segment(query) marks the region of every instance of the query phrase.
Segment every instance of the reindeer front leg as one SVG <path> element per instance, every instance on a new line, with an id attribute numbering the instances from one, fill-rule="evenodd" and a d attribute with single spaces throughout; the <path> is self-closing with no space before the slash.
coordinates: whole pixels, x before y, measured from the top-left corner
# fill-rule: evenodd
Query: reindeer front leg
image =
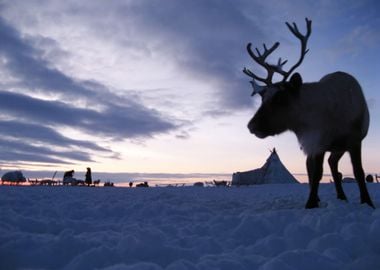
<path id="1" fill-rule="evenodd" d="M 324 153 L 320 153 L 322 154 L 310 155 L 308 156 L 306 162 L 307 170 L 309 179 L 310 191 L 308 200 L 305 207 L 306 209 L 317 208 L 319 205 L 318 189 L 320 180 L 321 180 L 323 172 L 323 165 Z"/>

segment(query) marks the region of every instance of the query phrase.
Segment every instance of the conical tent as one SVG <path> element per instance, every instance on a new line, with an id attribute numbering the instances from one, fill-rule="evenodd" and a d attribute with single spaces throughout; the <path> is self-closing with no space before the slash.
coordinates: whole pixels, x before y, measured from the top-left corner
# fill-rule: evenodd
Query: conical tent
<path id="1" fill-rule="evenodd" d="M 261 168 L 249 171 L 243 172 L 237 172 L 233 174 L 232 181 L 232 185 L 242 185 L 265 184 L 269 184 L 292 183 L 299 183 L 294 177 L 286 168 L 281 161 L 275 149 L 273 150 L 263 166 Z"/>

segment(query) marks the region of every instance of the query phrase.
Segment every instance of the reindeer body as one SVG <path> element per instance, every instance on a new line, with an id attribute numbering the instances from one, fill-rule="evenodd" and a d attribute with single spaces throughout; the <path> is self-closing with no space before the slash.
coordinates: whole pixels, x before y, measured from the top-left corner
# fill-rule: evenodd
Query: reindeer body
<path id="1" fill-rule="evenodd" d="M 332 152 L 328 160 L 335 185 L 338 199 L 347 200 L 342 187 L 342 175 L 338 170 L 338 162 L 345 152 L 349 152 L 355 177 L 359 186 L 361 202 L 374 207 L 365 183 L 365 177 L 361 157 L 361 143 L 367 134 L 369 125 L 369 114 L 367 105 L 360 86 L 354 77 L 344 72 L 337 72 L 324 76 L 319 82 L 303 83 L 301 75 L 297 73 L 293 74 L 288 82 L 287 79 L 300 64 L 308 51 L 306 47 L 308 39 L 311 33 L 311 21 L 306 18 L 307 30 L 306 35 L 302 35 L 295 24 L 286 23 L 289 29 L 301 42 L 301 56 L 297 63 L 287 72 L 282 69 L 286 62 L 279 59 L 277 65 L 267 63 L 266 58 L 280 45 L 277 41 L 269 50 L 264 43 L 264 50 L 262 54 L 256 47 L 256 54 L 252 51 L 250 42 L 247 46 L 248 53 L 256 62 L 267 70 L 267 78 L 263 78 L 256 75 L 248 69 L 244 68 L 243 72 L 254 80 L 250 81 L 254 89 L 252 95 L 259 93 L 262 98 L 262 104 L 248 124 L 249 131 L 260 138 L 276 135 L 288 130 L 293 131 L 296 135 L 303 151 L 307 155 L 306 166 L 309 179 L 310 189 L 309 198 L 306 204 L 306 208 L 318 207 L 319 202 L 318 191 L 319 183 L 322 177 L 324 156 L 326 152 Z M 272 83 L 273 73 L 278 73 L 284 77 L 282 81 L 277 83 Z M 265 86 L 258 85 L 255 80 L 263 82 Z"/>
<path id="2" fill-rule="evenodd" d="M 361 142 L 367 134 L 369 123 L 369 114 L 366 102 L 359 84 L 351 75 L 341 72 L 337 72 L 324 76 L 319 82 L 313 83 L 306 83 L 301 86 L 298 97 L 294 99 L 294 102 L 291 107 L 291 116 L 289 125 L 290 129 L 295 133 L 302 148 L 306 155 L 314 155 L 322 152 L 331 151 L 347 151 L 350 145 Z"/>

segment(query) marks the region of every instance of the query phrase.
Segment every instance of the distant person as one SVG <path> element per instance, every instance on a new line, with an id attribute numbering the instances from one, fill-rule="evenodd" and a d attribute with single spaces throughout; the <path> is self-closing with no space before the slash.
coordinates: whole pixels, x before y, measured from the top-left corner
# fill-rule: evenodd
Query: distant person
<path id="1" fill-rule="evenodd" d="M 133 182 L 129 182 L 129 187 L 132 188 L 133 186 Z"/>
<path id="2" fill-rule="evenodd" d="M 91 168 L 87 167 L 87 171 L 85 177 L 85 182 L 89 187 L 92 183 L 92 179 Z"/>

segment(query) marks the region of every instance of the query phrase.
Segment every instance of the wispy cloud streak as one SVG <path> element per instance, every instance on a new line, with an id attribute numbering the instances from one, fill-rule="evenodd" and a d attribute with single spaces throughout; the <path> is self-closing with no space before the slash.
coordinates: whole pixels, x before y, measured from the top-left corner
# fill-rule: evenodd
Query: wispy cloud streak
<path id="1" fill-rule="evenodd" d="M 10 74 L 12 78 L 9 83 L 2 84 L 6 89 L 0 90 L 0 118 L 7 120 L 0 123 L 3 136 L 10 138 L 23 138 L 29 142 L 47 143 L 55 147 L 83 147 L 84 151 L 93 151 L 112 152 L 95 142 L 81 141 L 71 139 L 57 130 L 64 128 L 71 128 L 95 137 L 122 140 L 126 139 L 147 138 L 159 133 L 164 133 L 174 130 L 178 127 L 175 118 L 166 118 L 158 111 L 148 108 L 137 100 L 132 100 L 126 95 L 122 96 L 113 93 L 104 85 L 95 81 L 81 81 L 67 75 L 54 67 L 42 57 L 43 51 L 31 45 L 33 37 L 24 38 L 17 30 L 0 18 L 0 49 L 1 67 L 0 71 L 5 77 Z M 13 150 L 6 155 L 11 159 L 23 161 L 37 161 L 58 163 L 59 158 L 81 161 L 92 161 L 88 153 L 76 150 L 70 155 L 63 152 L 50 152 L 41 147 L 28 148 L 23 144 L 8 140 Z M 5 141 L 3 139 L 2 148 L 8 148 Z M 42 95 L 46 97 L 42 99 L 38 97 Z M 118 156 L 116 152 L 113 156 Z"/>

